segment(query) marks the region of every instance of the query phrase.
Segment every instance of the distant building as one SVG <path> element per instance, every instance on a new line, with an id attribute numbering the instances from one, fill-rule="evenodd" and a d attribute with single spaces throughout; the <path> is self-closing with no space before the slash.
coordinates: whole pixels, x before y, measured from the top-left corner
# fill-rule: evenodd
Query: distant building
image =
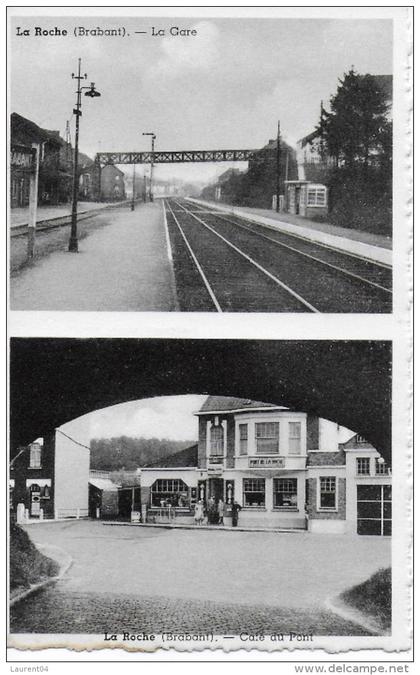
<path id="1" fill-rule="evenodd" d="M 112 164 L 108 164 L 103 167 L 101 171 L 101 199 L 105 201 L 120 201 L 126 199 L 125 186 L 125 173 Z"/>
<path id="2" fill-rule="evenodd" d="M 88 510 L 89 450 L 58 430 L 53 434 L 44 438 L 40 438 L 27 446 L 20 448 L 10 465 L 10 508 L 15 515 L 19 504 L 23 504 L 29 519 L 77 517 L 87 517 Z"/>
<path id="3" fill-rule="evenodd" d="M 391 472 L 375 448 L 356 435 L 344 443 L 339 442 L 341 429 L 337 424 L 305 413 L 266 403 L 244 399 L 209 396 L 198 413 L 198 445 L 172 456 L 158 466 L 142 468 L 140 472 L 141 497 L 143 516 L 148 522 L 193 522 L 194 506 L 199 499 L 208 505 L 211 499 L 225 502 L 225 524 L 230 524 L 232 502 L 237 501 L 241 507 L 239 523 L 246 527 L 307 529 L 311 532 L 391 535 Z"/>

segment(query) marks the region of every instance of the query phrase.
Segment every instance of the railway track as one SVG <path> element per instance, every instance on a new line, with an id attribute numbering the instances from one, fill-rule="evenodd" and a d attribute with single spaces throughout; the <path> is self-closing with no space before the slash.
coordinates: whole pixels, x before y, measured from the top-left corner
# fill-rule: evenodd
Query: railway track
<path id="1" fill-rule="evenodd" d="M 175 268 L 178 290 L 183 297 L 182 310 L 218 311 L 341 312 L 380 313 L 392 311 L 392 269 L 385 264 L 373 262 L 357 255 L 349 254 L 323 244 L 318 244 L 303 237 L 272 230 L 236 216 L 228 216 L 199 205 L 170 200 L 165 202 L 172 245 L 175 250 Z"/>

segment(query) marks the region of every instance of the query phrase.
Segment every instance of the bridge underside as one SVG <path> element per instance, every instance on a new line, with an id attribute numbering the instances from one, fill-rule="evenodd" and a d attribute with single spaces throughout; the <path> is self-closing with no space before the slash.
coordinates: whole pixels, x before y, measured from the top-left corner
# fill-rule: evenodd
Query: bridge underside
<path id="1" fill-rule="evenodd" d="M 257 150 L 195 150 L 191 151 L 168 151 L 142 152 L 105 152 L 97 153 L 95 161 L 101 165 L 112 164 L 150 164 L 153 158 L 153 164 L 166 163 L 217 162 L 225 162 L 248 161 Z"/>
<path id="2" fill-rule="evenodd" d="M 391 343 L 375 341 L 317 341 L 126 339 L 58 339 L 14 338 L 11 342 L 10 398 L 11 424 L 11 456 L 15 455 L 18 447 L 48 433 L 62 424 L 89 412 L 126 401 L 157 396 L 183 394 L 208 394 L 240 397 L 270 402 L 304 411 L 332 420 L 361 434 L 379 450 L 387 461 L 391 461 Z"/>

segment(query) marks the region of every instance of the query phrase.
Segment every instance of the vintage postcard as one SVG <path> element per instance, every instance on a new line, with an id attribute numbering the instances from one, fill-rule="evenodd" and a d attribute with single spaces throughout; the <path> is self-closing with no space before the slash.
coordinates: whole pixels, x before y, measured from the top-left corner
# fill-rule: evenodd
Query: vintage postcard
<path id="1" fill-rule="evenodd" d="M 412 500 L 411 301 L 412 7 L 29 7 L 8 8 L 8 190 L 9 368 L 8 661 L 246 660 L 313 661 L 410 661 L 412 657 Z"/>

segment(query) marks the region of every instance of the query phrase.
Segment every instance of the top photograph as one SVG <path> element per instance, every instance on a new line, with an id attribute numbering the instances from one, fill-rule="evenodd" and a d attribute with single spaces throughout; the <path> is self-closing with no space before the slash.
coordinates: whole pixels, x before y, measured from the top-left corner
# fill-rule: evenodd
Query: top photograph
<path id="1" fill-rule="evenodd" d="M 391 13 L 375 19 L 357 7 L 353 18 L 321 18 L 309 8 L 306 17 L 248 17 L 214 18 L 192 8 L 188 16 L 143 16 L 119 16 L 103 8 L 102 16 L 57 14 L 38 7 L 31 17 L 12 10 L 8 19 L 9 229 L 10 309 L 17 311 L 292 313 L 392 313 L 393 206 L 393 113 L 395 109 L 394 22 Z"/>

